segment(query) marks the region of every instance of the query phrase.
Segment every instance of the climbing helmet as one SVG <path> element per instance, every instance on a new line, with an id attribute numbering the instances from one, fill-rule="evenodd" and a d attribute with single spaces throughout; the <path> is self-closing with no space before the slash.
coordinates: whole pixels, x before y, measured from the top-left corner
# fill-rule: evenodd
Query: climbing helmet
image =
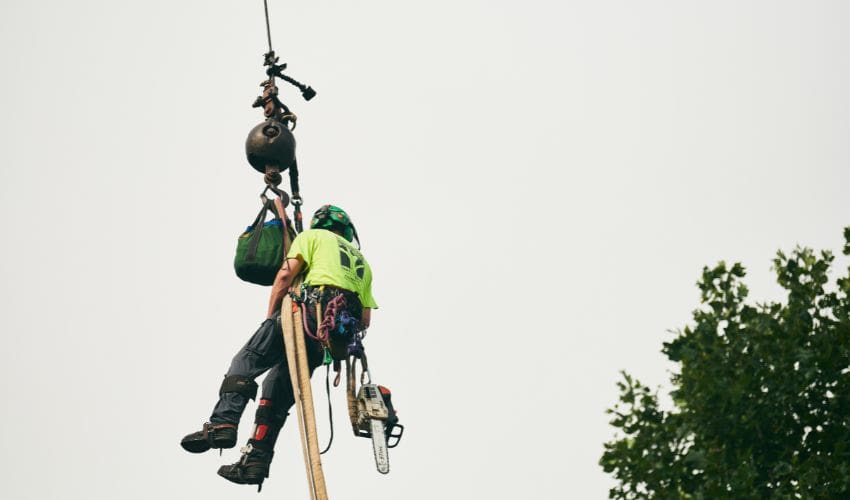
<path id="1" fill-rule="evenodd" d="M 337 228 L 341 231 L 343 236 L 347 241 L 351 242 L 356 235 L 356 231 L 350 218 L 346 212 L 337 206 L 326 204 L 319 208 L 313 215 L 310 226 L 313 229 L 330 229 Z"/>

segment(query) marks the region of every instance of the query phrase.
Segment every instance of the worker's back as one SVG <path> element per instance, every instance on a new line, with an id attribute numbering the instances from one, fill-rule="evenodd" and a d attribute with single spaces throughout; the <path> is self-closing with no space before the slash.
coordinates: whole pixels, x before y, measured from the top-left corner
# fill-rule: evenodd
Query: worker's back
<path id="1" fill-rule="evenodd" d="M 371 268 L 360 250 L 344 238 L 327 229 L 310 229 L 299 234 L 293 242 L 288 254 L 288 258 L 300 258 L 306 264 L 306 276 L 303 283 L 312 286 L 329 285 L 355 292 L 365 308 L 378 308 L 371 291 L 372 275 Z"/>

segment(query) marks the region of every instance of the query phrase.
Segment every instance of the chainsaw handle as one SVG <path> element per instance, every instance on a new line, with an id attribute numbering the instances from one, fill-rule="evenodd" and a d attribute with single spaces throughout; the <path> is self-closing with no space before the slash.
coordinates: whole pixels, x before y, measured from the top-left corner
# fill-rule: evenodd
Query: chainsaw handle
<path id="1" fill-rule="evenodd" d="M 396 447 L 399 443 L 403 434 L 404 426 L 396 423 L 386 428 L 387 448 L 392 448 Z M 399 431 L 396 433 L 395 431 Z"/>

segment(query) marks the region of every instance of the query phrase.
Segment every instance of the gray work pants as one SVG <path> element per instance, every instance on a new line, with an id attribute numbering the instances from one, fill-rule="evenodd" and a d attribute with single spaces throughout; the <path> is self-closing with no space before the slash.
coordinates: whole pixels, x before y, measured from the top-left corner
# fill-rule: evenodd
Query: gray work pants
<path id="1" fill-rule="evenodd" d="M 254 379 L 267 371 L 269 372 L 262 384 L 261 398 L 271 400 L 279 411 L 287 412 L 294 403 L 294 398 L 287 360 L 285 354 L 279 313 L 272 319 L 265 320 L 254 334 L 233 358 L 227 375 L 238 375 Z M 212 423 L 229 423 L 238 424 L 244 410 L 248 402 L 248 397 L 235 391 L 221 394 L 209 420 Z M 323 349 L 317 341 L 305 335 L 310 373 L 323 363 Z M 315 329 L 315 316 L 308 313 L 308 323 L 312 331 Z"/>

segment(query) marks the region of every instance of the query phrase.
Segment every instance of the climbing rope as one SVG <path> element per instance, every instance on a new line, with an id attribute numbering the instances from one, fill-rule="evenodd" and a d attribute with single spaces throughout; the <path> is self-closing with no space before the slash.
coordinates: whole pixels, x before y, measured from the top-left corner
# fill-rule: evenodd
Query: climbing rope
<path id="1" fill-rule="evenodd" d="M 311 297 L 316 303 L 316 308 L 317 328 L 315 333 L 310 330 L 307 321 L 307 301 L 300 297 L 297 298 L 301 304 L 302 312 L 302 318 L 305 334 L 310 338 L 320 343 L 323 347 L 328 348 L 329 344 L 330 332 L 336 328 L 337 324 L 337 316 L 346 308 L 346 300 L 343 294 L 336 295 L 328 301 L 323 312 L 321 302 L 321 295 L 324 290 L 323 286 L 318 289 L 318 293 Z"/>
<path id="2" fill-rule="evenodd" d="M 336 321 L 337 317 L 346 305 L 346 300 L 344 295 L 340 294 L 328 301 L 324 315 L 318 329 L 317 337 L 324 342 L 329 342 L 330 332 L 336 328 Z"/>

